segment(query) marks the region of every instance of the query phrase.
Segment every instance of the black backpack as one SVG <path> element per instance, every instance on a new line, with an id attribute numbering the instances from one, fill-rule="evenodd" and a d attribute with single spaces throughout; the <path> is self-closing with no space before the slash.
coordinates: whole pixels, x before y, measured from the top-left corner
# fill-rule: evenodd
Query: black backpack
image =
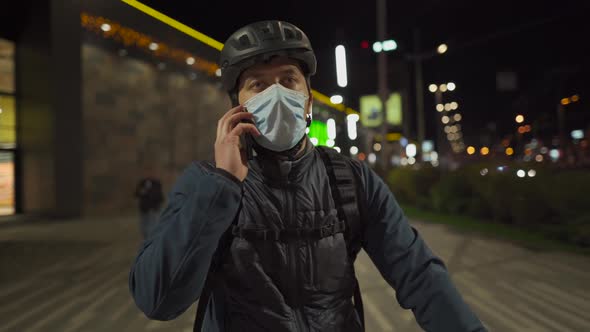
<path id="1" fill-rule="evenodd" d="M 315 148 L 320 154 L 328 175 L 333 199 L 337 210 L 338 218 L 342 227 L 332 227 L 328 230 L 320 229 L 307 230 L 304 234 L 297 234 L 302 237 L 308 234 L 320 234 L 320 238 L 330 236 L 340 232 L 344 232 L 350 262 L 354 262 L 362 244 L 362 216 L 365 210 L 362 199 L 358 199 L 363 193 L 360 170 L 360 165 L 353 166 L 352 163 L 358 163 L 339 154 L 336 150 L 319 146 Z M 232 239 L 240 231 L 237 225 L 237 216 L 233 226 L 226 231 L 220 240 L 199 299 L 193 330 L 195 332 L 201 332 L 205 313 L 214 284 L 216 269 L 221 263 L 224 253 L 228 251 Z M 363 305 L 358 280 L 355 274 L 354 306 L 360 318 L 363 331 L 365 330 Z M 264 233 L 265 238 L 270 236 L 276 238 L 281 238 L 281 233 L 285 231 L 272 235 Z"/>

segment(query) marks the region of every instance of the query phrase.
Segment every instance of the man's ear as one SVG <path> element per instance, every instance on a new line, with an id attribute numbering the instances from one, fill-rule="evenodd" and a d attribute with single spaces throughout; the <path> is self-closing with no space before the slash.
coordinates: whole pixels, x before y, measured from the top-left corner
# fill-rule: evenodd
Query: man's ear
<path id="1" fill-rule="evenodd" d="M 306 115 L 310 115 L 312 114 L 313 106 L 313 95 L 310 90 L 309 95 L 309 96 L 307 104 L 307 108 L 305 113 Z"/>

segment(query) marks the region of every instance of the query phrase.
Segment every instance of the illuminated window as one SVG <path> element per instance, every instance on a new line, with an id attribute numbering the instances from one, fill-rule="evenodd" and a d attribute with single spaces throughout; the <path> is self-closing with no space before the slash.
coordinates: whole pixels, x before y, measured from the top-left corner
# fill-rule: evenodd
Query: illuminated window
<path id="1" fill-rule="evenodd" d="M 16 122 L 15 105 L 15 101 L 13 96 L 5 95 L 0 95 L 0 148 L 14 148 L 16 141 Z"/>
<path id="2" fill-rule="evenodd" d="M 0 38 L 0 93 L 14 93 L 14 43 L 10 41 Z"/>
<path id="3" fill-rule="evenodd" d="M 8 152 L 0 151 L 0 215 L 9 215 L 14 213 L 14 171 L 13 152 Z"/>
<path id="4" fill-rule="evenodd" d="M 10 41 L 0 38 L 0 215 L 9 215 L 14 214 L 14 199 L 15 195 L 14 180 L 14 172 L 15 168 L 14 161 L 14 150 L 16 147 L 16 120 L 15 99 L 14 95 L 15 91 L 14 66 L 14 43 Z"/>

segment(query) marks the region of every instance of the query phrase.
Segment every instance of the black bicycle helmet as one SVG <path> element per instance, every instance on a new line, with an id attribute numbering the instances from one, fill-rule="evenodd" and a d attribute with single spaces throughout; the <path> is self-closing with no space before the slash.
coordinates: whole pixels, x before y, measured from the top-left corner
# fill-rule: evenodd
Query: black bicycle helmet
<path id="1" fill-rule="evenodd" d="M 271 20 L 253 23 L 241 28 L 235 32 L 227 39 L 221 52 L 219 64 L 221 69 L 221 78 L 223 86 L 230 95 L 234 104 L 238 103 L 233 99 L 237 98 L 236 84 L 241 73 L 246 69 L 257 63 L 268 61 L 272 56 L 282 55 L 297 60 L 302 64 L 302 68 L 307 79 L 316 73 L 316 58 L 310 42 L 304 32 L 293 24 L 283 21 Z"/>

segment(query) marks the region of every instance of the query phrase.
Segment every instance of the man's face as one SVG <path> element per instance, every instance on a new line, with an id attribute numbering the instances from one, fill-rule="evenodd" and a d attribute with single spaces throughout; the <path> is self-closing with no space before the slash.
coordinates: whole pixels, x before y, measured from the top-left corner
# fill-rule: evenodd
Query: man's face
<path id="1" fill-rule="evenodd" d="M 244 104 L 248 100 L 264 90 L 274 84 L 280 84 L 289 89 L 294 90 L 309 96 L 305 111 L 306 114 L 310 114 L 313 97 L 309 94 L 309 90 L 304 74 L 296 61 L 285 57 L 275 57 L 270 62 L 261 64 L 254 65 L 243 72 L 240 77 L 238 84 L 238 100 L 240 104 Z"/>

